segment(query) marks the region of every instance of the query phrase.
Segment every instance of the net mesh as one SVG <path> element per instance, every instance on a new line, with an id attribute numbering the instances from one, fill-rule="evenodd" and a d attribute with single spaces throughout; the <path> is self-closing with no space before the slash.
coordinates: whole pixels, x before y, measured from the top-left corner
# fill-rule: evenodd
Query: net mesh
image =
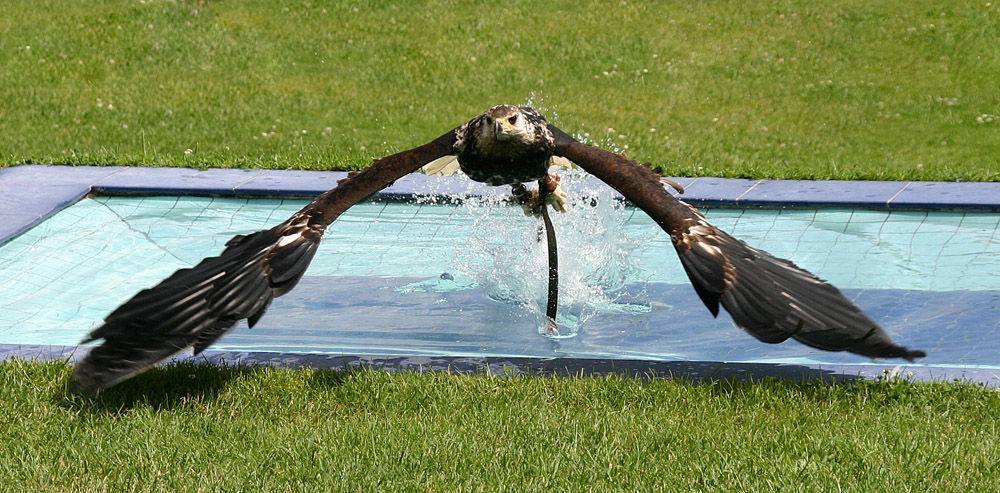
<path id="1" fill-rule="evenodd" d="M 614 356 L 727 360 L 812 359 L 835 362 L 865 362 L 853 356 L 832 356 L 794 344 L 760 345 L 734 327 L 725 315 L 714 321 L 692 293 L 667 237 L 640 211 L 619 205 L 606 194 L 599 201 L 579 200 L 568 214 L 555 216 L 563 284 L 559 308 L 582 332 L 571 341 L 547 341 L 534 330 L 534 316 L 544 311 L 546 256 L 537 239 L 538 220 L 500 203 L 499 196 L 459 204 L 431 197 L 414 203 L 375 202 L 357 205 L 331 226 L 302 286 L 274 303 L 261 331 L 235 334 L 222 342 L 229 349 L 482 354 Z M 791 260 L 835 284 L 902 343 L 931 352 L 927 363 L 1000 366 L 1000 215 L 979 213 L 893 212 L 861 210 L 752 210 L 710 209 L 706 215 L 712 223 L 750 244 Z M 232 236 L 275 226 L 307 203 L 301 200 L 182 197 L 93 197 L 82 201 L 0 247 L 0 344 L 75 344 L 121 302 L 174 272 L 218 253 Z"/>

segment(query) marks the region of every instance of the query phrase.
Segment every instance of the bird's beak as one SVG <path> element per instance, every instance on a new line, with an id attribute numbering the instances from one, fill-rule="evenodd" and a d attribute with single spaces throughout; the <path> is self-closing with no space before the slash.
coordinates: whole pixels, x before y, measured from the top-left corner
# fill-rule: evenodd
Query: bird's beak
<path id="1" fill-rule="evenodd" d="M 496 136 L 498 137 L 511 134 L 514 130 L 513 125 L 509 123 L 506 119 L 502 119 L 494 121 L 494 131 Z"/>

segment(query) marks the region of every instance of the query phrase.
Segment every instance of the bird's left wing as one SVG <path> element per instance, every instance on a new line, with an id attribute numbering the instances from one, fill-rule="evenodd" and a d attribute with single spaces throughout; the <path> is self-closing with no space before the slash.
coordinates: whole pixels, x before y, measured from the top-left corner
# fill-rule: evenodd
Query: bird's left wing
<path id="1" fill-rule="evenodd" d="M 303 275 L 318 247 L 326 227 L 350 207 L 431 161 L 453 153 L 457 134 L 454 130 L 425 145 L 377 160 L 370 167 L 340 182 L 336 188 L 324 193 L 284 222 L 270 229 L 232 238 L 219 256 L 206 258 L 194 267 L 179 270 L 154 287 L 141 291 L 106 317 L 104 324 L 91 332 L 83 342 L 104 339 L 74 368 L 74 391 L 94 392 L 126 379 L 191 346 L 198 353 L 233 329 L 240 320 L 247 319 L 251 327 L 258 321 L 274 298 L 290 291 Z"/>
<path id="2" fill-rule="evenodd" d="M 788 261 L 754 248 L 714 227 L 697 210 L 666 192 L 657 173 L 620 155 L 582 144 L 550 124 L 556 147 L 555 153 L 572 161 L 611 186 L 644 211 L 668 233 L 684 268 L 698 295 L 713 314 L 717 316 L 720 302 L 737 324 L 762 342 L 775 343 L 791 338 L 820 349 L 836 351 L 844 350 L 872 357 L 900 357 L 909 360 L 926 355 L 923 351 L 911 350 L 894 344 L 886 333 L 834 287 Z"/>

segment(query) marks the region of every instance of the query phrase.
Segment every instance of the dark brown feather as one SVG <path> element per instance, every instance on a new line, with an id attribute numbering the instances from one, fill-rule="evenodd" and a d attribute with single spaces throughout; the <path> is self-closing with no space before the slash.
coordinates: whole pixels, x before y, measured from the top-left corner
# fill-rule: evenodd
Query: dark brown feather
<path id="1" fill-rule="evenodd" d="M 433 160 L 454 152 L 455 132 L 451 131 L 431 143 L 378 160 L 372 166 L 342 182 L 335 188 L 321 195 L 286 221 L 268 230 L 233 237 L 219 256 L 207 258 L 192 268 L 181 269 L 154 287 L 140 292 L 109 315 L 102 326 L 91 332 L 83 342 L 104 339 L 73 369 L 74 391 L 94 392 L 124 380 L 191 346 L 200 352 L 233 329 L 240 320 L 247 319 L 251 327 L 258 321 L 273 299 L 290 291 L 304 274 L 320 243 L 325 228 L 351 206 Z"/>
<path id="2" fill-rule="evenodd" d="M 787 260 L 777 258 L 752 247 L 709 224 L 696 210 L 667 193 L 657 173 L 622 156 L 580 143 L 554 126 L 548 125 L 556 144 L 555 153 L 568 159 L 611 186 L 644 211 L 670 235 L 681 262 L 698 295 L 713 314 L 717 316 L 720 302 L 739 326 L 761 341 L 775 343 L 791 338 L 820 349 L 852 352 L 872 357 L 898 357 L 910 360 L 925 356 L 924 351 L 912 350 L 894 344 L 886 333 L 835 288 Z"/>
<path id="3" fill-rule="evenodd" d="M 463 168 L 474 179 L 490 183 L 520 183 L 544 176 L 552 153 L 563 156 L 612 186 L 654 219 L 670 235 L 683 266 L 700 298 L 715 316 L 721 303 L 739 325 L 763 342 L 779 342 L 791 337 L 819 349 L 850 351 L 873 357 L 921 358 L 925 353 L 895 345 L 885 332 L 833 287 L 791 263 L 749 246 L 712 226 L 693 208 L 666 193 L 658 173 L 622 156 L 577 142 L 529 108 L 517 108 L 499 105 L 428 144 L 375 161 L 372 166 L 342 181 L 281 224 L 268 230 L 234 237 L 219 256 L 207 258 L 193 268 L 179 270 L 153 288 L 143 290 L 110 314 L 103 325 L 89 334 L 85 342 L 103 339 L 73 370 L 74 389 L 93 393 L 130 377 L 192 345 L 198 353 L 233 329 L 244 318 L 252 328 L 275 298 L 288 292 L 301 279 L 318 247 L 326 227 L 350 207 L 437 158 L 456 153 Z M 511 118 L 517 114 L 519 139 L 490 137 L 486 118 Z"/>

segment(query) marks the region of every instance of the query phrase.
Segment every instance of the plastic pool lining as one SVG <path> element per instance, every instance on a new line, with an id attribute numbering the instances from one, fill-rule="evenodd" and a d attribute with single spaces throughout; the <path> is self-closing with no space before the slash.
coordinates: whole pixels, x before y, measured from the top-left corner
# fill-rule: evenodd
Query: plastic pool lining
<path id="1" fill-rule="evenodd" d="M 87 195 L 193 195 L 310 198 L 334 186 L 347 173 L 327 172 L 256 170 L 96 167 L 74 167 L 25 165 L 0 170 L 0 242 L 13 237 Z M 769 376 L 784 378 L 875 378 L 890 374 L 925 380 L 969 380 L 993 386 L 1000 386 L 1000 370 L 949 366 L 901 365 L 888 361 L 859 365 L 760 363 L 736 363 L 717 361 L 654 361 L 625 359 L 450 357 L 411 355 L 343 355 L 292 353 L 209 351 L 197 357 L 200 361 L 252 364 L 311 365 L 333 367 L 363 364 L 392 369 L 449 369 L 464 371 L 542 371 L 591 374 L 615 373 L 671 375 L 695 379 L 736 377 L 757 379 Z M 682 199 L 698 206 L 763 207 L 836 207 L 896 210 L 935 210 L 1000 211 L 1000 183 L 880 182 L 735 180 L 714 178 L 676 178 L 687 190 Z M 451 184 L 417 174 L 402 179 L 381 194 L 384 199 L 407 200 L 431 188 L 438 193 L 469 191 L 469 180 L 460 177 Z M 85 352 L 83 347 L 0 344 L 0 357 L 77 358 Z M 745 344 L 762 344 L 747 337 Z M 473 192 L 488 188 L 472 186 Z"/>

